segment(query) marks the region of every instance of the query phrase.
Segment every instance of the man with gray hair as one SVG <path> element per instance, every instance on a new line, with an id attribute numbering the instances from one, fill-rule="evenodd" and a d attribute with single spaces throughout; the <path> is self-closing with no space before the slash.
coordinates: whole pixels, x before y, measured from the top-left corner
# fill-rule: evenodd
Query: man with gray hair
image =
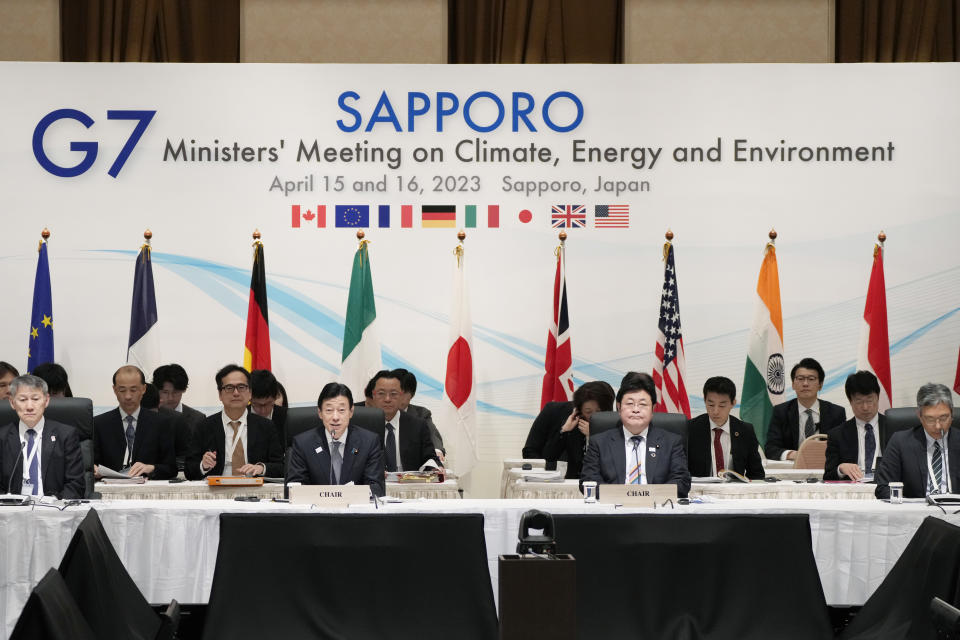
<path id="1" fill-rule="evenodd" d="M 50 399 L 47 383 L 34 375 L 23 375 L 14 379 L 10 385 L 9 402 L 18 415 L 20 420 L 0 427 L 0 477 L 5 484 L 3 492 L 35 496 L 55 496 L 62 499 L 80 499 L 84 493 L 83 469 L 78 432 L 73 427 L 43 418 Z"/>
<path id="2" fill-rule="evenodd" d="M 889 482 L 904 482 L 903 496 L 909 498 L 922 498 L 930 494 L 960 492 L 960 436 L 952 432 L 953 406 L 951 391 L 944 384 L 928 383 L 920 388 L 917 395 L 917 411 L 920 424 L 912 429 L 896 432 L 890 439 L 876 473 L 877 487 L 875 493 L 878 498 L 885 499 L 890 495 Z"/>

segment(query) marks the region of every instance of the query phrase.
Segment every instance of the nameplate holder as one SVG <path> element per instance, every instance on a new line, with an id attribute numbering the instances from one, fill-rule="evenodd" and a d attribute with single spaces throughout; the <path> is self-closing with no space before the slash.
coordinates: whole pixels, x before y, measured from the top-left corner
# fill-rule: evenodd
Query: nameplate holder
<path id="1" fill-rule="evenodd" d="M 657 505 L 661 505 L 669 499 L 676 503 L 677 499 L 677 488 L 675 484 L 625 484 L 621 485 L 613 484 L 603 484 L 598 487 L 598 502 L 605 504 L 617 504 L 634 507 L 646 507 L 651 508 Z"/>
<path id="2" fill-rule="evenodd" d="M 370 488 L 366 485 L 304 485 L 288 484 L 290 503 L 295 504 L 315 505 L 320 508 L 345 508 L 352 504 L 361 505 L 368 505 L 370 501 Z"/>

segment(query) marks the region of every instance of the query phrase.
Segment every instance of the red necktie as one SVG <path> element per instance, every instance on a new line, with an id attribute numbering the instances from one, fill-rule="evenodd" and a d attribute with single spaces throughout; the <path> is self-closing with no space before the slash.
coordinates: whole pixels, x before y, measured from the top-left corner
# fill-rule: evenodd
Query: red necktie
<path id="1" fill-rule="evenodd" d="M 714 428 L 714 443 L 713 441 L 716 469 L 718 473 L 725 468 L 724 461 L 724 457 L 720 439 L 723 432 L 722 428 Z"/>

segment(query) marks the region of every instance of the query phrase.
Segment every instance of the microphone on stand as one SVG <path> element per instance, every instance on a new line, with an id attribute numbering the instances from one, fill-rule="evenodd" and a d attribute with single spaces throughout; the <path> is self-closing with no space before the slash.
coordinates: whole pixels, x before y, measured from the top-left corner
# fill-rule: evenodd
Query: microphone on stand
<path id="1" fill-rule="evenodd" d="M 952 493 L 948 452 L 948 444 L 946 440 L 947 431 L 942 427 L 940 427 L 941 439 L 941 444 L 943 452 L 943 463 L 946 480 L 947 493 Z"/>
<path id="2" fill-rule="evenodd" d="M 22 470 L 23 453 L 26 443 L 22 441 L 20 443 L 20 450 L 14 467 L 9 476 L 7 484 L 7 490 L 6 494 L 0 497 L 0 505 L 6 505 L 17 506 L 27 504 L 30 500 L 21 495 L 15 495 L 11 494 L 13 480 L 19 466 Z"/>

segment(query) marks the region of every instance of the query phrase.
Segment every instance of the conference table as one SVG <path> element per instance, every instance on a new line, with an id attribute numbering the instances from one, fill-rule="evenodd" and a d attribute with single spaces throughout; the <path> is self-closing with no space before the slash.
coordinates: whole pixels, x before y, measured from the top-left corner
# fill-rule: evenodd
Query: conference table
<path id="1" fill-rule="evenodd" d="M 112 543 L 131 576 L 150 602 L 207 603 L 219 545 L 219 517 L 221 513 L 321 513 L 311 506 L 271 502 L 239 502 L 231 500 L 111 500 L 58 509 L 44 506 L 0 508 L 0 536 L 5 541 L 0 554 L 0 638 L 7 638 L 32 588 L 50 567 L 57 567 L 76 527 L 91 507 L 97 509 Z M 960 516 L 946 514 L 923 503 L 890 504 L 875 500 L 818 499 L 798 500 L 722 500 L 656 509 L 623 508 L 604 504 L 585 504 L 582 499 L 520 500 L 469 500 L 420 499 L 377 505 L 360 505 L 324 512 L 371 513 L 483 513 L 487 559 L 495 595 L 497 591 L 499 554 L 515 553 L 520 515 L 532 508 L 556 514 L 625 514 L 634 513 L 713 514 L 809 514 L 814 555 L 828 605 L 861 605 L 885 578 L 925 516 L 933 516 L 960 526 Z M 770 565 L 770 588 L 785 577 L 776 574 L 774 557 L 754 559 Z M 438 552 L 438 570 L 443 571 L 443 552 Z"/>
<path id="2" fill-rule="evenodd" d="M 858 500 L 875 501 L 875 484 L 842 482 L 830 483 L 781 480 L 776 482 L 753 481 L 748 483 L 734 482 L 692 482 L 689 497 L 712 500 L 759 499 L 766 500 L 794 500 L 799 499 L 822 500 Z M 548 482 L 525 480 L 521 477 L 507 484 L 503 490 L 507 499 L 577 499 L 582 497 L 578 480 L 567 480 Z"/>
<path id="3" fill-rule="evenodd" d="M 95 490 L 100 493 L 103 501 L 124 500 L 231 500 L 238 498 L 254 497 L 266 500 L 283 498 L 283 484 L 267 482 L 259 486 L 210 486 L 206 481 L 187 481 L 179 482 L 159 481 L 148 481 L 142 484 L 108 484 L 100 482 L 95 485 Z M 386 495 L 391 498 L 409 500 L 416 499 L 460 499 L 459 484 L 455 478 L 441 483 L 410 483 L 386 482 Z"/>

